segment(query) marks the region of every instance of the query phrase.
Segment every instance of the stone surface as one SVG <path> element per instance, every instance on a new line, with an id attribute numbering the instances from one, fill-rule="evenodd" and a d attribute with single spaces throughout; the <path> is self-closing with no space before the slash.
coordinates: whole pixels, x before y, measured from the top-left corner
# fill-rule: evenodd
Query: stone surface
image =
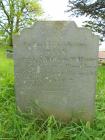
<path id="1" fill-rule="evenodd" d="M 64 21 L 40 21 L 32 27 L 28 29 L 23 30 L 20 35 L 14 37 L 14 49 L 15 71 L 15 82 L 16 98 L 17 104 L 22 111 L 27 111 L 31 108 L 35 111 L 37 115 L 53 115 L 57 118 L 64 120 L 77 119 L 92 120 L 94 116 L 95 108 L 95 93 L 96 79 L 96 75 L 98 48 L 99 39 L 88 30 L 84 28 L 78 28 L 74 22 Z"/>

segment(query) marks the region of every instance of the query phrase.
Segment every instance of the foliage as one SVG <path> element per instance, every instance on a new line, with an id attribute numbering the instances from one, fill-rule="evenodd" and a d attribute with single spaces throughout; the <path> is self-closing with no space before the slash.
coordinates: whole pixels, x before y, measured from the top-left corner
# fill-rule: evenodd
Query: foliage
<path id="1" fill-rule="evenodd" d="M 47 119 L 41 118 L 43 119 L 40 119 L 34 116 L 33 115 L 32 113 L 28 115 L 21 113 L 23 112 L 17 113 L 17 111 L 15 102 L 14 87 L 13 60 L 11 59 L 7 59 L 5 55 L 5 48 L 0 47 L 0 139 L 4 139 L 23 140 L 104 140 L 105 138 L 105 69 L 104 65 L 98 68 L 97 85 L 96 107 L 96 117 L 93 124 L 91 124 L 88 122 L 83 122 L 77 123 L 71 122 L 65 123 L 57 121 L 53 116 L 49 116 Z"/>
<path id="2" fill-rule="evenodd" d="M 10 43 L 9 45 L 11 46 L 13 45 L 13 41 L 12 39 L 13 33 L 17 33 L 22 29 L 28 26 L 34 24 L 32 23 L 36 21 L 36 17 L 40 15 L 42 12 L 42 10 L 40 4 L 39 5 L 38 0 L 0 0 L 0 31 L 2 34 L 3 35 L 8 39 L 9 39 Z"/>
<path id="3" fill-rule="evenodd" d="M 93 4 L 91 0 L 69 0 L 69 7 L 68 5 L 69 9 L 68 12 L 71 12 L 72 10 L 73 14 L 73 15 L 78 16 L 76 17 L 84 15 L 89 17 L 89 21 L 86 22 L 86 27 L 90 28 L 95 32 L 99 33 L 101 37 L 102 40 L 105 39 L 105 0 L 96 0 Z"/>

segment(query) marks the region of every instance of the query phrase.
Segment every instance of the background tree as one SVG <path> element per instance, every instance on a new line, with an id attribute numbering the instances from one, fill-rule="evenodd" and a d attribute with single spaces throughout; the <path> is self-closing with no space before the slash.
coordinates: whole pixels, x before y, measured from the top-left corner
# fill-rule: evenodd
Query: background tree
<path id="1" fill-rule="evenodd" d="M 87 24 L 85 26 L 92 29 L 92 31 L 96 32 L 100 34 L 102 42 L 104 39 L 105 41 L 105 0 L 97 0 L 93 3 L 92 4 L 92 0 L 69 0 L 69 6 L 68 4 L 69 9 L 68 12 L 71 12 L 72 10 L 73 15 L 78 16 L 76 17 L 84 15 L 89 17 L 89 21 L 84 22 Z"/>
<path id="2" fill-rule="evenodd" d="M 41 15 L 42 11 L 40 4 L 39 5 L 38 0 L 0 0 L 0 30 L 2 33 L 2 35 L 6 37 L 9 41 L 9 45 L 12 46 L 13 46 L 13 42 L 12 37 L 13 39 L 13 33 L 16 33 L 20 31 L 21 29 L 31 25 L 36 21 L 36 17 L 40 15 Z"/>

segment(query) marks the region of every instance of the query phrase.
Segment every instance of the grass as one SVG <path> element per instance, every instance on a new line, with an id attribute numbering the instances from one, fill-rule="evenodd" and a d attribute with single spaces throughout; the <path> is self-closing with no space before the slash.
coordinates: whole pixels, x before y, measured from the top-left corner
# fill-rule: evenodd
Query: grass
<path id="1" fill-rule="evenodd" d="M 97 85 L 96 106 L 96 117 L 93 124 L 91 126 L 89 122 L 83 122 L 77 123 L 71 122 L 67 123 L 63 123 L 56 121 L 54 117 L 50 116 L 46 119 L 39 119 L 31 114 L 28 116 L 24 114 L 20 113 L 17 113 L 16 108 L 15 98 L 14 91 L 14 85 L 13 60 L 9 59 L 6 58 L 5 53 L 5 46 L 4 48 L 0 48 L 0 140 L 6 140 L 4 139 L 11 140 L 105 140 L 105 81 L 105 67 L 101 65 L 98 69 L 97 78 Z"/>

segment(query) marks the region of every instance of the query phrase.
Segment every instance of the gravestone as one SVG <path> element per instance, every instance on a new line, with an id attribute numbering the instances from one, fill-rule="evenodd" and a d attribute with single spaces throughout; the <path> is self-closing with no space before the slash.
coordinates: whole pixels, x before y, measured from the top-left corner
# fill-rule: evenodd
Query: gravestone
<path id="1" fill-rule="evenodd" d="M 99 41 L 98 37 L 92 34 L 88 29 L 84 28 L 78 28 L 74 22 L 70 21 L 41 21 L 36 23 L 33 27 L 23 30 L 19 36 L 14 36 L 14 50 L 15 72 L 15 84 L 16 98 L 17 104 L 22 111 L 28 111 L 31 109 L 38 115 L 53 115 L 58 119 L 67 121 L 71 119 L 76 120 L 80 119 L 87 120 L 91 121 L 93 119 L 95 111 L 95 96 L 96 76 L 96 72 L 98 59 L 97 54 L 98 56 L 98 49 Z"/>

